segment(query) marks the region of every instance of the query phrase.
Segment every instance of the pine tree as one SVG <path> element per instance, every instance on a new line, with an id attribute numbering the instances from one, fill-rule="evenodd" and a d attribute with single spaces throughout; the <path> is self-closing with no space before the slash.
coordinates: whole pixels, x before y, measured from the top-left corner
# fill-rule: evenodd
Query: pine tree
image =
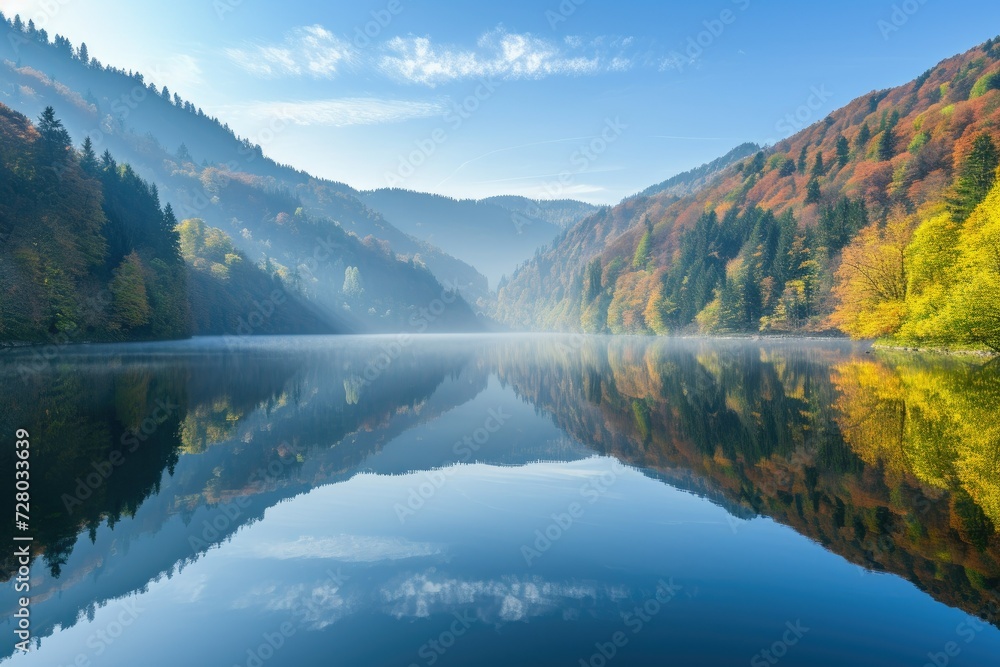
<path id="1" fill-rule="evenodd" d="M 79 59 L 85 66 L 89 65 L 90 61 L 89 52 L 86 43 L 81 43 L 78 54 L 79 55 Z"/>
<path id="2" fill-rule="evenodd" d="M 45 168 L 52 169 L 59 173 L 66 160 L 70 158 L 71 139 L 69 134 L 60 120 L 56 118 L 54 110 L 51 106 L 47 106 L 41 115 L 37 127 L 38 131 L 41 136 L 41 150 L 39 156 Z"/>
<path id="3" fill-rule="evenodd" d="M 645 269 L 648 267 L 651 255 L 651 243 L 652 231 L 647 222 L 647 228 L 638 245 L 633 258 L 633 268 L 638 269 Z"/>
<path id="4" fill-rule="evenodd" d="M 807 185 L 807 191 L 806 204 L 811 204 L 821 202 L 822 195 L 819 182 L 817 178 L 812 178 Z"/>
<path id="5" fill-rule="evenodd" d="M 93 175 L 98 171 L 98 161 L 93 147 L 93 143 L 88 135 L 83 144 L 80 162 L 81 166 L 86 173 Z"/>
<path id="6" fill-rule="evenodd" d="M 865 122 L 860 129 L 856 142 L 856 148 L 861 155 L 863 155 L 867 152 L 867 148 L 872 136 L 870 128 L 867 122 Z"/>
<path id="7" fill-rule="evenodd" d="M 117 171 L 117 164 L 109 150 L 105 150 L 105 151 L 102 155 L 101 162 L 101 166 L 102 170 L 109 171 Z"/>
<path id="8" fill-rule="evenodd" d="M 812 171 L 812 176 L 817 177 L 822 176 L 826 173 L 824 162 L 823 152 L 819 151 L 817 154 L 814 165 Z"/>
<path id="9" fill-rule="evenodd" d="M 20 33 L 24 33 L 24 25 L 21 18 L 18 13 L 14 18 L 13 24 L 13 28 L 16 32 Z"/>
<path id="10" fill-rule="evenodd" d="M 837 159 L 839 167 L 842 168 L 847 165 L 850 159 L 850 145 L 846 138 L 842 135 L 839 135 L 836 143 Z"/>
<path id="11" fill-rule="evenodd" d="M 896 137 L 892 127 L 887 127 L 880 137 L 878 148 L 878 152 L 877 156 L 879 161 L 887 161 L 892 159 L 896 153 Z"/>
<path id="12" fill-rule="evenodd" d="M 798 159 L 797 168 L 799 173 L 805 174 L 807 169 L 807 161 L 808 159 L 807 146 L 803 146 Z"/>
<path id="13" fill-rule="evenodd" d="M 955 195 L 948 200 L 949 210 L 956 221 L 965 221 L 980 203 L 985 199 L 996 179 L 996 172 L 1000 162 L 1000 153 L 991 137 L 985 133 L 978 136 L 974 142 L 972 151 L 962 167 L 955 186 Z"/>

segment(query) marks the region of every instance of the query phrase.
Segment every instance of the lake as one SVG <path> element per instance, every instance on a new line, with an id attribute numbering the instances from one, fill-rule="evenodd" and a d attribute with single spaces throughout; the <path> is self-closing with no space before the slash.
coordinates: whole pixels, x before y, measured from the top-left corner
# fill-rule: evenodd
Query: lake
<path id="1" fill-rule="evenodd" d="M 16 559 L 9 548 L 3 562 L 2 664 L 14 666 L 322 666 L 663 665 L 997 665 L 1000 657 L 1000 368 L 983 360 L 908 356 L 835 341 L 678 340 L 526 336 L 204 339 L 175 343 L 6 351 L 0 358 L 3 434 L 11 443 L 18 428 L 31 432 L 31 653 L 14 652 Z M 4 447 L 1 475 L 14 480 L 13 447 Z"/>

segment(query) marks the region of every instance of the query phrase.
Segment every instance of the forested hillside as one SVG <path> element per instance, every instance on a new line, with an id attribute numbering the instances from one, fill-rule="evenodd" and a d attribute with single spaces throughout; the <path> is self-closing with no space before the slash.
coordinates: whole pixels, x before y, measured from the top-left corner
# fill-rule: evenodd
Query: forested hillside
<path id="1" fill-rule="evenodd" d="M 420 297 L 382 310 L 374 304 L 351 314 L 373 329 L 398 328 L 408 307 L 427 304 L 441 293 L 444 283 L 455 284 L 469 303 L 490 301 L 486 279 L 469 265 L 398 230 L 358 200 L 355 191 L 346 185 L 316 178 L 267 158 L 258 142 L 267 142 L 284 128 L 279 124 L 251 140 L 238 137 L 226 124 L 205 114 L 200 108 L 141 75 L 92 60 L 85 43 L 75 47 L 67 39 L 0 14 L 0 41 L 13 47 L 0 60 L 0 102 L 34 118 L 47 106 L 52 106 L 75 138 L 91 137 L 98 153 L 108 149 L 159 189 L 162 199 L 173 202 L 178 218 L 200 218 L 226 232 L 238 248 L 257 262 L 265 255 L 292 273 L 315 252 L 316 238 L 301 238 L 281 222 L 301 209 L 323 239 L 335 225 L 365 241 L 364 246 L 351 246 L 364 257 L 345 256 L 335 272 L 332 264 L 315 276 L 323 293 L 340 291 L 346 267 L 395 261 L 392 256 L 427 267 L 434 276 L 418 272 L 406 276 Z M 474 326 L 472 319 L 461 313 L 459 327 Z M 383 300 L 394 300 L 390 291 Z"/>
<path id="2" fill-rule="evenodd" d="M 309 310 L 295 294 L 285 294 L 282 281 L 262 271 L 232 247 L 225 261 L 241 267 L 231 275 L 190 275 L 181 250 L 176 217 L 171 205 L 162 206 L 157 188 L 140 178 L 129 165 L 119 165 L 108 151 L 98 157 L 89 141 L 78 151 L 71 146 L 71 138 L 51 108 L 46 109 L 35 128 L 26 117 L 0 105 L 0 340 L 26 342 L 118 341 L 181 338 L 196 334 L 236 334 L 241 318 L 248 318 L 255 302 L 266 303 L 277 290 L 284 295 L 272 316 L 257 327 L 255 333 L 274 333 L 291 330 L 316 333 L 343 329 Z M 189 300 L 189 288 L 197 288 L 198 299 Z"/>
<path id="3" fill-rule="evenodd" d="M 995 202 L 976 212 L 995 179 L 997 142 L 1000 138 L 1000 42 L 992 40 L 966 53 L 943 61 L 907 85 L 865 95 L 798 134 L 727 167 L 703 188 L 680 198 L 663 193 L 627 200 L 611 211 L 583 220 L 549 251 L 536 257 L 500 292 L 498 314 L 507 322 L 537 327 L 620 333 L 822 331 L 837 327 L 856 336 L 893 336 L 942 344 L 992 346 L 980 336 L 959 340 L 947 332 L 972 325 L 957 314 L 948 323 L 936 316 L 974 298 L 977 304 L 996 297 L 997 281 L 988 276 L 989 227 L 996 216 Z M 956 289 L 940 272 L 966 279 L 976 271 L 983 277 Z M 888 282 L 873 282 L 872 270 L 886 273 Z M 993 310 L 980 309 L 980 328 Z"/>

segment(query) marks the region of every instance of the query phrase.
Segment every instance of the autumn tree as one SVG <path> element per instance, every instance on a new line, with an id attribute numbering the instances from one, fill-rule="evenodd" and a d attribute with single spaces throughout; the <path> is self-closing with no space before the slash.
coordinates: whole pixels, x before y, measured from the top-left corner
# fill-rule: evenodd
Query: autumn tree
<path id="1" fill-rule="evenodd" d="M 912 222 L 908 217 L 894 216 L 883 227 L 875 223 L 863 229 L 851 244 L 844 249 L 841 265 L 836 275 L 837 283 L 834 289 L 834 295 L 838 305 L 830 320 L 843 331 L 855 338 L 877 338 L 895 333 L 903 323 L 906 311 L 905 303 L 908 289 L 906 251 L 912 236 Z"/>

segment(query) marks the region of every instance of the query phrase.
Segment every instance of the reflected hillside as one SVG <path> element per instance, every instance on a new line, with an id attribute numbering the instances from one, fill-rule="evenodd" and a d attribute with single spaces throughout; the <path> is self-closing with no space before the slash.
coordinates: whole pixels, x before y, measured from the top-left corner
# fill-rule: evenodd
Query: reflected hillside
<path id="1" fill-rule="evenodd" d="M 795 344 L 587 339 L 575 344 L 567 338 L 554 346 L 530 342 L 497 350 L 499 375 L 520 394 L 552 414 L 558 425 L 599 451 L 650 471 L 667 482 L 718 500 L 738 516 L 748 513 L 772 517 L 863 568 L 900 575 L 943 602 L 983 617 L 1000 604 L 1000 537 L 996 534 L 1000 432 L 995 416 L 1000 379 L 997 368 L 956 361 L 940 362 L 864 355 L 838 342 L 804 347 Z"/>
<path id="2" fill-rule="evenodd" d="M 0 417 L 3 429 L 32 426 L 33 512 L 34 553 L 46 566 L 33 569 L 32 589 L 35 636 L 46 637 L 56 625 L 67 627 L 110 600 L 124 596 L 180 569 L 282 500 L 355 474 L 359 465 L 398 434 L 449 409 L 485 388 L 487 375 L 468 366 L 468 356 L 453 348 L 451 355 L 425 355 L 418 361 L 406 351 L 376 374 L 367 370 L 381 348 L 340 342 L 334 348 L 242 349 L 234 356 L 223 349 L 161 354 L 152 345 L 147 352 L 105 356 L 96 364 L 86 354 L 61 359 L 36 377 L 22 378 L 15 373 L 16 359 L 3 366 L 5 381 L 19 384 L 11 408 Z M 1 466 L 12 475 L 13 459 L 9 451 Z M 8 560 L 2 578 L 9 579 L 16 566 Z M 0 606 L 13 609 L 13 598 L 8 594 Z"/>

